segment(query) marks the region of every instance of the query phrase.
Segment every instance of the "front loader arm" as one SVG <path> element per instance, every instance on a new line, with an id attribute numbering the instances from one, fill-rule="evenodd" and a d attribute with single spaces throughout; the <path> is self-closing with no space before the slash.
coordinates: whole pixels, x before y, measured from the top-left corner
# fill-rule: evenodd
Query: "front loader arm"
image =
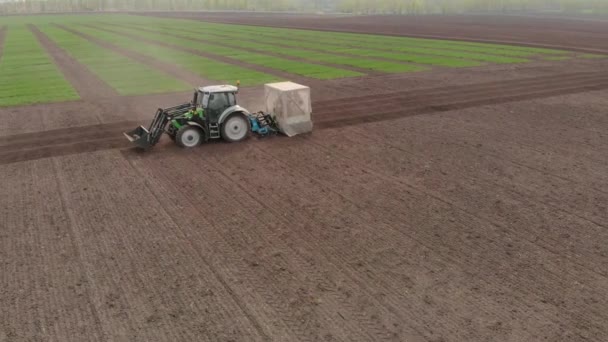
<path id="1" fill-rule="evenodd" d="M 141 126 L 131 131 L 123 133 L 127 138 L 138 147 L 143 149 L 147 149 L 157 144 L 161 137 L 168 123 L 175 118 L 185 114 L 192 109 L 193 105 L 192 103 L 185 103 L 180 105 L 164 109 L 160 108 L 157 111 L 148 129 Z"/>

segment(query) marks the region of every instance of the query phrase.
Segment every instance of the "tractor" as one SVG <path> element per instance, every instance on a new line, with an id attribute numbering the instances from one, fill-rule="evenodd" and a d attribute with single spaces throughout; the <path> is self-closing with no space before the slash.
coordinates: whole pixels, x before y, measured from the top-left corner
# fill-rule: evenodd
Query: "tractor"
<path id="1" fill-rule="evenodd" d="M 228 142 L 238 142 L 243 140 L 248 136 L 250 131 L 263 136 L 276 133 L 278 129 L 274 116 L 261 112 L 253 114 L 243 107 L 237 105 L 236 96 L 238 92 L 238 87 L 230 85 L 214 85 L 195 89 L 192 101 L 172 107 L 158 109 L 154 118 L 148 129 L 142 126 L 123 134 L 138 148 L 147 149 L 158 143 L 164 131 L 178 146 L 188 148 L 195 147 L 211 139 L 222 139 Z"/>

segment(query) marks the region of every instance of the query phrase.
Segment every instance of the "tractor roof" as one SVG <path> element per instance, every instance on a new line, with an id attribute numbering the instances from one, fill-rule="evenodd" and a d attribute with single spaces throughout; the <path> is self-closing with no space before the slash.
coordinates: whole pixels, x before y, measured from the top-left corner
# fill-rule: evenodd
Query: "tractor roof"
<path id="1" fill-rule="evenodd" d="M 211 86 L 201 87 L 200 86 L 199 91 L 209 93 L 232 92 L 237 92 L 238 88 L 234 86 L 230 85 L 213 85 Z"/>

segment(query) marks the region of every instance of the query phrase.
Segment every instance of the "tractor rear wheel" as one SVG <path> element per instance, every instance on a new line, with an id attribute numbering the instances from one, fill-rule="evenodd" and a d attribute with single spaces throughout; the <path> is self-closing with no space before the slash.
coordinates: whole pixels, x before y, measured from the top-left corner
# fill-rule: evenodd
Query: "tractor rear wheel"
<path id="1" fill-rule="evenodd" d="M 177 145 L 181 147 L 188 148 L 195 147 L 201 144 L 204 139 L 202 130 L 197 127 L 193 126 L 182 126 L 178 131 L 176 135 L 175 141 Z"/>
<path id="2" fill-rule="evenodd" d="M 228 142 L 238 142 L 244 140 L 248 136 L 250 129 L 250 123 L 248 118 L 242 113 L 234 113 L 227 118 L 222 125 L 222 138 Z"/>

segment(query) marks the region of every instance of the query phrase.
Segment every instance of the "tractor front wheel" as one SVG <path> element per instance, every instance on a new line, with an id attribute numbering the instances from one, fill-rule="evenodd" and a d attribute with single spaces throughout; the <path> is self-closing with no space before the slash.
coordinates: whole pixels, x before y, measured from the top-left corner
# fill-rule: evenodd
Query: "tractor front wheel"
<path id="1" fill-rule="evenodd" d="M 182 147 L 187 148 L 195 147 L 201 144 L 204 139 L 202 130 L 197 127 L 193 126 L 182 126 L 178 131 L 176 135 L 176 139 L 175 140 L 178 146 Z"/>
<path id="2" fill-rule="evenodd" d="M 234 113 L 227 118 L 222 125 L 222 138 L 228 142 L 238 142 L 245 139 L 248 135 L 250 130 L 250 123 L 248 118 L 244 114 L 240 113 Z"/>
<path id="3" fill-rule="evenodd" d="M 167 129 L 167 135 L 172 139 L 170 140 L 176 141 L 177 129 L 171 123 Z"/>

